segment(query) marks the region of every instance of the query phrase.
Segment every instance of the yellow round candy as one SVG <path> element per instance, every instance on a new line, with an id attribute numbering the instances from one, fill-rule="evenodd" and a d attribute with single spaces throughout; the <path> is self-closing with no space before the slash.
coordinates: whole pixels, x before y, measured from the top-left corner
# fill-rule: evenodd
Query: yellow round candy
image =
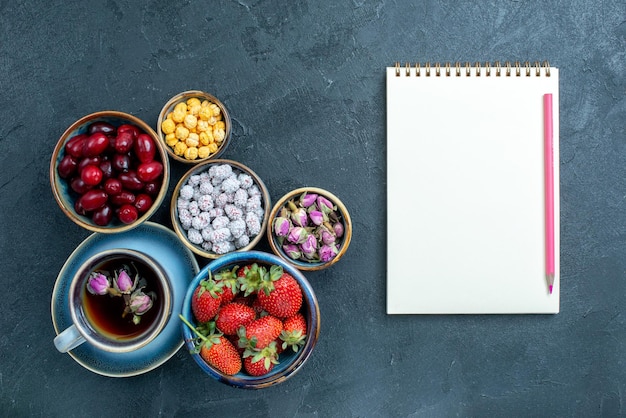
<path id="1" fill-rule="evenodd" d="M 167 119 L 162 122 L 161 128 L 162 130 L 166 135 L 174 132 L 176 128 L 176 126 L 175 122 L 171 119 Z"/>
<path id="2" fill-rule="evenodd" d="M 193 115 L 191 114 L 187 114 L 184 119 L 184 123 L 185 127 L 191 130 L 192 129 L 196 128 L 198 122 L 197 118 Z"/>
<path id="3" fill-rule="evenodd" d="M 188 137 L 186 138 L 185 142 L 188 147 L 197 147 L 199 144 L 199 135 L 195 133 L 190 133 Z"/>
<path id="4" fill-rule="evenodd" d="M 189 106 L 188 113 L 189 114 L 196 116 L 198 115 L 201 109 L 201 105 L 199 104 L 194 104 L 193 106 Z"/>
<path id="5" fill-rule="evenodd" d="M 207 121 L 201 119 L 197 121 L 196 130 L 198 132 L 204 132 L 208 130 L 209 130 L 209 125 Z"/>
<path id="6" fill-rule="evenodd" d="M 180 140 L 185 140 L 189 135 L 189 131 L 186 127 L 181 124 L 176 127 L 175 136 Z"/>
<path id="7" fill-rule="evenodd" d="M 222 129 L 214 129 L 213 132 L 213 136 L 216 142 L 220 143 L 221 142 L 225 139 L 225 131 Z"/>
<path id="8" fill-rule="evenodd" d="M 211 155 L 211 152 L 209 147 L 207 146 L 200 146 L 198 149 L 198 158 L 204 159 Z"/>
<path id="9" fill-rule="evenodd" d="M 198 111 L 198 116 L 201 120 L 206 121 L 208 121 L 211 116 L 212 118 L 212 112 L 208 105 L 203 107 L 202 106 L 199 112 Z"/>
<path id="10" fill-rule="evenodd" d="M 187 99 L 186 103 L 187 105 L 187 109 L 189 109 L 196 105 L 199 106 L 201 105 L 201 102 L 199 98 L 195 97 L 190 97 L 192 98 Z"/>
<path id="11" fill-rule="evenodd" d="M 199 133 L 199 140 L 200 144 L 205 145 L 207 145 L 213 141 L 212 131 L 204 131 Z"/>
<path id="12" fill-rule="evenodd" d="M 220 115 L 221 111 L 218 105 L 217 105 L 213 103 L 209 105 L 209 107 L 211 110 L 214 116 L 216 117 Z"/>
<path id="13" fill-rule="evenodd" d="M 186 149 L 184 153 L 184 157 L 189 160 L 194 160 L 198 158 L 198 149 L 195 147 L 190 147 Z"/>
<path id="14" fill-rule="evenodd" d="M 174 133 L 170 133 L 165 136 L 165 141 L 168 146 L 173 147 L 175 146 L 178 141 Z"/>
<path id="15" fill-rule="evenodd" d="M 180 141 L 175 145 L 174 149 L 174 153 L 179 156 L 185 155 L 184 154 L 187 149 L 187 147 L 185 143 Z"/>

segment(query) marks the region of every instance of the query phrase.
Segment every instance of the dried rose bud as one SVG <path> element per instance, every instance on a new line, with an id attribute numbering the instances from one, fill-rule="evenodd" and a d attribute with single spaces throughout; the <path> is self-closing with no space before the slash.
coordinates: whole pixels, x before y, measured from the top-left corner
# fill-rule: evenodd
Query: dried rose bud
<path id="1" fill-rule="evenodd" d="M 153 303 L 152 298 L 146 294 L 141 291 L 136 291 L 131 297 L 129 307 L 131 311 L 136 315 L 142 315 L 148 311 L 152 307 Z"/>
<path id="2" fill-rule="evenodd" d="M 306 193 L 306 192 L 301 195 L 300 199 L 300 203 L 303 207 L 307 208 L 315 204 L 318 195 L 313 193 Z"/>
<path id="3" fill-rule="evenodd" d="M 306 210 L 303 208 L 299 208 L 297 209 L 291 213 L 291 219 L 296 226 L 298 226 L 302 227 L 306 226 L 308 222 L 308 218 Z"/>
<path id="4" fill-rule="evenodd" d="M 295 227 L 293 228 L 292 228 L 287 237 L 287 240 L 292 243 L 296 244 L 300 244 L 304 242 L 309 234 L 304 227 Z"/>
<path id="5" fill-rule="evenodd" d="M 115 278 L 113 282 L 115 289 L 123 293 L 130 294 L 135 287 L 135 284 L 125 269 L 120 269 Z"/>
<path id="6" fill-rule="evenodd" d="M 306 239 L 300 246 L 302 253 L 306 258 L 311 259 L 315 258 L 317 254 L 317 241 L 316 237 L 311 233 Z"/>
<path id="7" fill-rule="evenodd" d="M 344 227 L 342 223 L 340 222 L 335 222 L 337 223 L 333 224 L 333 229 L 337 238 L 339 238 L 343 236 L 344 232 Z"/>
<path id="8" fill-rule="evenodd" d="M 98 295 L 102 295 L 107 294 L 110 287 L 110 283 L 107 277 L 101 273 L 97 272 L 93 272 L 90 276 L 86 285 L 87 289 L 91 294 Z"/>
<path id="9" fill-rule="evenodd" d="M 286 205 L 284 208 L 287 212 L 288 213 L 296 211 L 299 207 L 291 200 L 290 200 L 288 201 L 287 201 Z"/>
<path id="10" fill-rule="evenodd" d="M 329 245 L 335 243 L 336 239 L 335 235 L 327 230 L 328 229 L 322 229 L 320 233 L 320 237 L 323 244 Z"/>
<path id="11" fill-rule="evenodd" d="M 322 224 L 326 219 L 326 217 L 323 212 L 316 210 L 312 210 L 309 214 L 310 220 L 311 218 L 312 223 L 318 226 Z"/>
<path id="12" fill-rule="evenodd" d="M 282 217 L 277 217 L 274 222 L 274 231 L 275 235 L 280 237 L 282 236 L 286 236 L 288 235 L 292 225 L 288 218 Z"/>
<path id="13" fill-rule="evenodd" d="M 290 215 L 289 209 L 288 211 L 287 207 L 282 207 L 279 215 L 280 217 L 289 218 L 289 213 Z"/>
<path id="14" fill-rule="evenodd" d="M 335 244 L 332 244 L 328 245 L 324 245 L 320 248 L 319 252 L 320 260 L 323 262 L 327 262 L 331 260 L 338 254 L 338 250 L 336 245 Z"/>
<path id="15" fill-rule="evenodd" d="M 299 247 L 297 245 L 293 244 L 284 244 L 282 247 L 285 253 L 291 258 L 296 260 L 300 258 L 301 258 L 302 254 Z"/>
<path id="16" fill-rule="evenodd" d="M 333 203 L 329 201 L 329 200 L 322 196 L 318 196 L 317 199 L 317 205 L 319 210 L 326 214 L 327 214 L 335 210 Z"/>

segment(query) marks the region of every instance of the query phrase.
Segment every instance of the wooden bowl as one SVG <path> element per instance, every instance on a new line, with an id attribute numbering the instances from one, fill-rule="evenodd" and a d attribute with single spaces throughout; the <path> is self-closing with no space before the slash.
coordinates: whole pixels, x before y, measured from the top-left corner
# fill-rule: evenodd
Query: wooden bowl
<path id="1" fill-rule="evenodd" d="M 301 270 L 310 271 L 325 269 L 338 262 L 346 252 L 350 243 L 352 234 L 352 223 L 348 210 L 338 197 L 326 190 L 315 187 L 304 187 L 290 191 L 276 202 L 270 213 L 266 232 L 272 251 L 287 262 Z M 318 236 L 317 245 L 317 258 L 310 259 L 303 254 L 297 258 L 292 258 L 285 250 L 283 245 L 292 245 L 299 246 L 303 245 L 290 241 L 288 236 L 278 236 L 275 224 L 284 208 L 289 208 L 290 202 L 297 204 L 304 195 L 317 195 L 326 198 L 334 205 L 337 218 L 330 223 L 340 223 L 343 230 L 342 235 L 336 234 L 335 241 L 335 248 L 331 251 L 320 237 L 321 233 L 319 227 L 311 222 L 311 218 L 308 219 L 306 228 L 310 229 L 309 234 Z M 296 225 L 290 220 L 290 228 Z M 326 225 L 328 229 L 333 229 L 331 225 Z M 330 254 L 336 254 L 329 259 Z M 292 255 L 298 251 L 291 251 Z"/>
<path id="2" fill-rule="evenodd" d="M 118 111 L 99 111 L 85 116 L 76 121 L 62 134 L 55 147 L 51 157 L 49 172 L 52 191 L 56 201 L 65 215 L 76 224 L 91 231 L 103 233 L 119 233 L 136 227 L 150 218 L 156 211 L 163 201 L 168 189 L 170 174 L 169 162 L 166 151 L 155 132 L 145 122 L 130 114 Z M 157 192 L 151 190 L 152 203 L 151 207 L 130 224 L 124 224 L 115 217 L 106 225 L 99 225 L 93 221 L 92 217 L 78 213 L 75 207 L 75 203 L 79 196 L 72 188 L 68 179 L 61 178 L 58 168 L 60 163 L 66 154 L 65 145 L 69 140 L 77 135 L 87 133 L 90 125 L 100 122 L 105 122 L 112 125 L 116 128 L 124 124 L 132 124 L 150 136 L 156 148 L 155 159 L 163 164 L 163 169 L 160 179 L 161 184 Z M 136 194 L 143 193 L 142 189 L 134 192 Z M 101 183 L 93 188 L 102 187 Z"/>
<path id="3" fill-rule="evenodd" d="M 178 182 L 172 194 L 170 209 L 171 219 L 174 230 L 184 245 L 196 254 L 209 259 L 215 259 L 229 252 L 238 251 L 248 251 L 254 248 L 264 235 L 268 221 L 271 202 L 267 188 L 259 176 L 247 166 L 235 161 L 222 159 L 204 161 L 191 168 Z M 211 181 L 207 178 L 212 171 L 224 166 L 229 166 L 234 174 L 247 176 L 246 181 L 251 181 L 256 188 L 253 192 L 253 186 L 242 185 L 240 189 L 245 190 L 251 200 L 253 196 L 258 196 L 261 205 L 254 210 L 254 202 L 246 204 L 239 197 L 231 202 L 227 196 L 224 201 L 218 194 L 211 196 L 212 192 L 207 192 L 208 188 L 201 187 L 200 181 Z M 207 239 L 212 230 L 224 228 L 229 228 L 231 237 L 225 240 L 233 244 L 233 248 L 223 253 L 223 248 L 228 248 L 227 243 L 216 247 L 212 244 L 218 242 L 216 238 L 211 241 Z M 255 212 L 258 222 L 253 220 L 249 224 L 245 219 L 249 212 Z M 238 217 L 237 210 L 225 205 L 235 206 L 242 210 L 242 218 Z M 246 228 L 241 235 L 241 222 L 234 222 L 243 218 Z M 188 198 L 193 188 L 193 196 L 210 196 L 210 198 Z M 248 243 L 244 240 L 242 236 L 248 236 Z M 211 210 L 221 207 L 222 211 L 215 211 Z M 194 206 L 190 211 L 188 206 Z M 197 201 L 197 205 L 190 202 Z M 212 183 L 211 188 L 216 189 Z"/>
<path id="4" fill-rule="evenodd" d="M 156 130 L 160 140 L 169 155 L 172 159 L 183 163 L 192 164 L 197 164 L 203 161 L 214 159 L 218 159 L 229 145 L 231 138 L 231 119 L 228 111 L 222 102 L 211 94 L 197 90 L 190 90 L 178 94 L 169 99 L 162 109 L 159 115 Z M 204 120 L 205 124 L 200 130 L 201 121 L 206 116 L 203 112 L 195 115 L 197 125 L 194 133 L 198 136 L 200 143 L 195 148 L 200 152 L 211 152 L 207 155 L 202 157 L 190 158 L 183 152 L 176 152 L 174 142 L 168 144 L 163 124 L 179 103 L 187 103 L 191 99 L 198 99 L 201 104 L 205 102 L 216 104 L 219 109 L 220 115 L 218 116 L 224 125 L 224 138 L 220 140 L 214 138 L 212 146 L 209 137 L 202 138 L 200 133 L 208 127 L 211 128 L 216 125 L 211 124 L 212 120 L 208 122 Z M 178 140 L 174 139 L 172 141 L 185 143 L 185 149 L 189 148 L 194 142 L 187 142 L 187 138 L 182 137 L 186 134 L 182 134 Z M 185 126 L 185 121 L 181 122 L 176 121 L 173 125 L 177 127 L 180 125 Z M 207 147 L 201 151 L 202 146 Z M 193 126 L 188 124 L 186 128 Z M 188 112 L 192 111 L 188 107 Z M 191 113 L 197 113 L 196 110 Z"/>

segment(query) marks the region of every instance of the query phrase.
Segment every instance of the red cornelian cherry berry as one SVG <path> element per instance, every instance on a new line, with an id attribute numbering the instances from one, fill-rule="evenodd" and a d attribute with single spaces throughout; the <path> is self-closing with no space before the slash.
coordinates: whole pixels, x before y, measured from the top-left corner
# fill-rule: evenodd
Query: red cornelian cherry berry
<path id="1" fill-rule="evenodd" d="M 137 208 L 128 204 L 124 204 L 126 205 L 121 206 L 119 210 L 117 215 L 120 221 L 125 224 L 130 224 L 136 221 L 138 217 L 138 212 Z"/>
<path id="2" fill-rule="evenodd" d="M 94 186 L 99 184 L 103 178 L 103 173 L 101 169 L 97 166 L 93 165 L 88 165 L 84 167 L 80 174 L 80 176 L 84 183 L 90 186 Z"/>
<path id="3" fill-rule="evenodd" d="M 152 205 L 153 204 L 153 200 L 149 195 L 142 193 L 136 196 L 135 202 L 134 204 L 137 209 L 140 213 L 144 213 L 148 211 Z"/>

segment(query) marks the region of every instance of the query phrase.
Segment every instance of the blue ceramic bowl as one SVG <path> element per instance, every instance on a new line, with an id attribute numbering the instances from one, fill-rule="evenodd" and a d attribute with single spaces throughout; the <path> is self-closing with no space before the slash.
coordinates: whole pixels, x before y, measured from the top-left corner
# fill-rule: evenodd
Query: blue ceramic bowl
<path id="1" fill-rule="evenodd" d="M 266 234 L 272 251 L 286 262 L 300 270 L 307 271 L 315 271 L 324 269 L 330 267 L 341 259 L 349 247 L 352 235 L 352 223 L 351 218 L 347 209 L 340 199 L 328 191 L 317 187 L 303 187 L 291 191 L 284 195 L 276 202 L 269 215 Z M 301 259 L 294 259 L 288 256 L 281 246 L 279 239 L 274 232 L 274 221 L 280 214 L 282 208 L 290 201 L 297 201 L 303 193 L 320 195 L 328 199 L 336 206 L 340 221 L 344 227 L 343 237 L 336 239 L 339 246 L 339 250 L 335 257 L 326 262 L 318 261 L 309 261 Z"/>
<path id="2" fill-rule="evenodd" d="M 200 355 L 192 352 L 194 348 L 193 340 L 195 335 L 181 320 L 181 324 L 185 347 L 191 352 L 191 356 L 204 372 L 213 378 L 225 384 L 240 388 L 257 389 L 268 387 L 283 382 L 295 374 L 304 364 L 311 354 L 318 339 L 320 328 L 320 314 L 317 299 L 311 286 L 301 272 L 275 255 L 258 251 L 250 251 L 248 252 L 236 252 L 225 255 L 205 266 L 192 281 L 189 286 L 183 302 L 182 315 L 192 324 L 196 326 L 191 309 L 191 298 L 200 281 L 207 277 L 209 270 L 214 273 L 223 269 L 255 263 L 268 266 L 274 264 L 282 266 L 284 271 L 292 275 L 300 285 L 303 295 L 303 303 L 302 312 L 307 322 L 307 334 L 304 346 L 296 353 L 289 349 L 280 354 L 279 362 L 268 375 L 259 377 L 251 376 L 242 371 L 233 376 L 225 375 L 205 362 Z"/>
<path id="3" fill-rule="evenodd" d="M 82 117 L 67 128 L 58 141 L 52 154 L 50 163 L 49 172 L 52 191 L 55 199 L 64 214 L 76 224 L 91 231 L 103 233 L 117 233 L 129 230 L 138 226 L 150 218 L 163 202 L 168 189 L 170 174 L 169 160 L 165 148 L 152 128 L 137 117 L 123 112 L 115 111 L 100 111 Z M 65 144 L 74 136 L 87 132 L 89 125 L 96 122 L 106 122 L 118 127 L 123 124 L 131 124 L 138 127 L 151 137 L 156 147 L 156 157 L 163 165 L 162 184 L 158 193 L 153 198 L 153 203 L 149 210 L 139 216 L 137 220 L 131 224 L 124 224 L 113 216 L 113 220 L 106 226 L 100 226 L 96 224 L 87 216 L 82 215 L 76 212 L 74 204 L 78 196 L 71 188 L 68 182 L 60 177 L 56 168 L 65 155 Z"/>

